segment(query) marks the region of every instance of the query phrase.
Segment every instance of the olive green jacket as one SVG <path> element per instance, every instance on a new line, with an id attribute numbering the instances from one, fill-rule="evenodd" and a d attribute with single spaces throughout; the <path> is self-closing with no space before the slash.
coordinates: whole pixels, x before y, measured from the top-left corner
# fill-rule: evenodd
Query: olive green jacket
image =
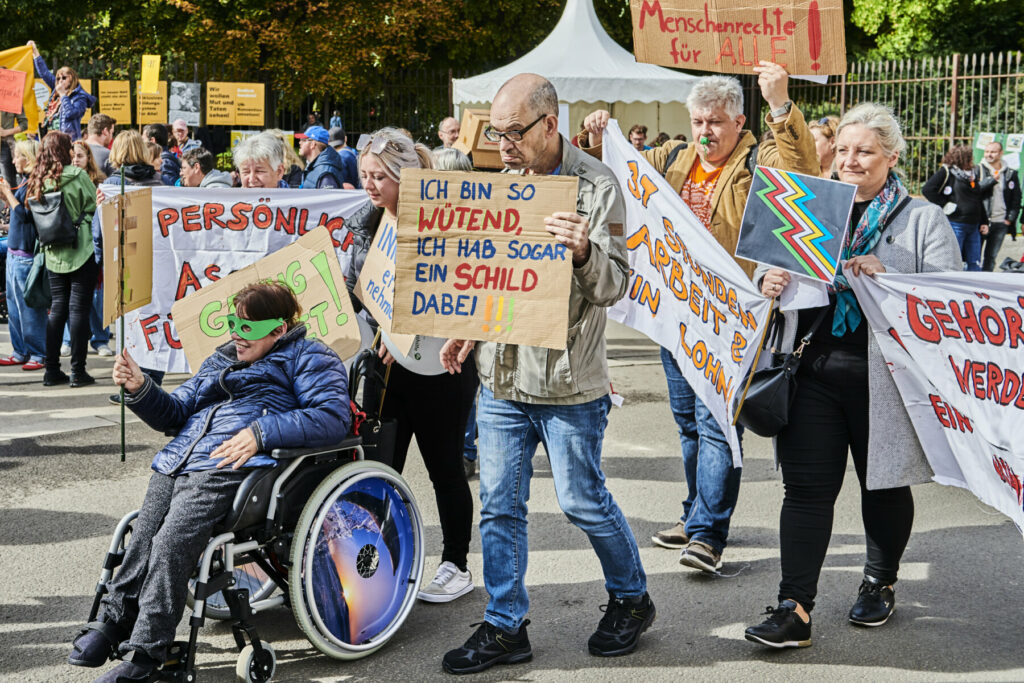
<path id="1" fill-rule="evenodd" d="M 54 245 L 42 247 L 44 253 L 47 270 L 56 273 L 69 273 L 75 271 L 94 255 L 94 248 L 91 227 L 92 217 L 96 210 L 96 188 L 85 171 L 73 165 L 64 166 L 59 185 L 65 206 L 73 221 L 78 219 L 78 239 L 75 245 Z M 51 192 L 56 188 L 52 181 L 44 185 L 44 192 Z"/>
<path id="2" fill-rule="evenodd" d="M 475 357 L 481 383 L 493 392 L 495 398 L 538 404 L 582 404 L 609 394 L 610 385 L 605 344 L 606 310 L 626 293 L 629 270 L 624 237 L 625 205 L 618 181 L 609 168 L 576 148 L 562 136 L 562 162 L 558 175 L 578 177 L 577 213 L 589 221 L 590 256 L 582 266 L 573 268 L 569 301 L 569 324 L 565 348 L 556 350 L 538 347 L 482 342 L 477 344 Z"/>

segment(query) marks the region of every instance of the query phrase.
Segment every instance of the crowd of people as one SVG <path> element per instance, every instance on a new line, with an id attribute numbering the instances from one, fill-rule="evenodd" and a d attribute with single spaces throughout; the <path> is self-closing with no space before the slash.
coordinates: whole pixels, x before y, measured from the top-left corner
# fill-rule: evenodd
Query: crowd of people
<path id="1" fill-rule="evenodd" d="M 860 586 L 851 587 L 850 624 L 883 626 L 893 613 L 900 561 L 911 536 L 915 508 L 910 487 L 933 476 L 890 373 L 847 281 L 847 275 L 992 269 L 1006 234 L 1015 234 L 1021 201 L 1018 175 L 1004 163 L 998 141 L 987 145 L 983 162 L 974 165 L 969 146 L 954 146 L 924 187 L 926 201 L 911 197 L 898 168 L 907 146 L 897 118 L 883 105 L 862 102 L 841 116 L 808 121 L 790 97 L 786 69 L 763 61 L 755 71 L 771 135 L 759 141 L 745 126 L 743 92 L 737 79 L 713 75 L 697 80 L 687 100 L 693 142 L 661 134 L 649 146 L 644 125 L 631 127 L 628 141 L 661 174 L 719 244 L 734 254 L 754 164 L 838 180 L 857 187 L 842 264 L 825 306 L 785 313 L 776 349 L 806 345 L 791 420 L 773 444 L 784 484 L 780 529 L 781 574 L 776 605 L 746 631 L 746 639 L 771 648 L 809 647 L 818 581 L 831 535 L 834 508 L 851 452 L 860 488 L 866 559 Z M 482 622 L 465 643 L 442 656 L 442 668 L 455 675 L 530 660 L 527 509 L 535 451 L 544 445 L 559 503 L 567 518 L 587 535 L 604 573 L 607 605 L 586 647 L 595 656 L 620 656 L 634 651 L 656 615 L 635 536 L 606 485 L 600 457 L 611 404 L 605 345 L 606 310 L 626 293 L 625 201 L 615 175 L 600 160 L 609 111 L 593 111 L 571 140 L 558 134 L 558 93 L 541 75 L 521 74 L 506 82 L 494 97 L 485 136 L 498 145 L 507 173 L 577 177 L 577 211 L 553 213 L 545 228 L 572 256 L 567 346 L 558 350 L 450 338 L 440 352 L 447 374 L 424 376 L 402 366 L 382 344 L 378 356 L 391 372 L 380 416 L 398 423 L 394 467 L 401 473 L 413 436 L 431 478 L 442 529 L 441 562 L 420 599 L 448 603 L 475 589 L 466 561 L 473 529 L 473 496 L 466 480 L 479 468 L 483 581 L 489 597 Z M 36 70 L 53 89 L 38 141 L 5 142 L 26 127 L 23 117 L 3 116 L 3 199 L 10 210 L 6 278 L 13 352 L 0 365 L 43 371 L 43 384 L 85 386 L 96 381 L 86 372 L 87 346 L 112 354 L 98 315 L 100 246 L 96 207 L 121 184 L 202 188 L 363 188 L 367 201 L 347 222 L 354 244 L 345 282 L 352 293 L 375 235 L 395 224 L 402 168 L 470 171 L 471 159 L 455 149 L 460 123 L 451 117 L 437 127 L 441 145 L 432 151 L 400 128 L 375 131 L 358 152 L 349 147 L 337 111 L 327 129 L 316 119 L 299 135 L 298 154 L 283 132 L 269 129 L 244 140 L 233 150 L 233 170 L 217 170 L 214 156 L 191 137 L 183 121 L 114 133 L 116 122 L 102 113 L 91 117 L 84 138 L 78 126 L 88 98 L 67 66 L 52 75 L 37 53 Z M 148 539 L 166 525 L 181 526 L 187 500 L 201 500 L 204 522 L 173 546 L 140 550 L 110 587 L 103 614 L 110 627 L 87 628 L 74 644 L 71 664 L 100 667 L 114 653 L 140 653 L 106 674 L 110 680 L 145 680 L 162 661 L 184 607 L 183 581 L 240 479 L 210 463 L 220 457 L 233 468 L 265 466 L 266 442 L 247 419 L 227 415 L 229 440 L 184 454 L 172 443 L 157 456 L 140 533 Z M 728 439 L 667 348 L 660 351 L 685 479 L 679 519 L 650 539 L 656 546 L 680 551 L 679 564 L 711 575 L 720 569 L 742 483 Z M 150 424 L 165 424 L 157 415 L 172 408 L 186 431 L 200 428 L 195 402 L 224 365 L 216 354 L 182 387 L 168 395 L 159 388 L 162 372 L 143 368 L 124 353 L 115 361 L 114 382 L 126 388 L 126 403 Z M 252 363 L 307 346 L 290 294 L 250 290 L 237 310 L 242 322 L 269 323 L 266 336 L 249 339 L 233 329 L 227 359 Z M 33 207 L 57 192 L 79 230 L 71 243 L 39 244 Z M 323 369 L 246 380 L 274 393 L 288 386 L 326 386 L 346 392 L 344 368 L 327 353 Z M 786 271 L 735 259 L 767 298 L 779 297 L 793 281 Z M 29 306 L 25 293 L 42 252 L 52 301 L 45 307 Z M 322 399 L 305 390 L 286 410 L 320 410 Z M 153 562 L 153 552 L 184 554 L 174 566 Z M 330 415 L 330 433 L 349 428 L 343 416 Z M 352 304 L 372 327 L 377 322 L 353 295 Z M 70 356 L 70 376 L 61 370 L 61 355 Z"/>

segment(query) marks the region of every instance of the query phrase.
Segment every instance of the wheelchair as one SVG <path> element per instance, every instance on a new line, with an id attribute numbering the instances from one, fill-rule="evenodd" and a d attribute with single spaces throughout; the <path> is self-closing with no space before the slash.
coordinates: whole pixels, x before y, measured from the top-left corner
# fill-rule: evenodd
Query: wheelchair
<path id="1" fill-rule="evenodd" d="M 216 528 L 201 557 L 188 593 L 191 610 L 189 641 L 175 641 L 156 679 L 194 683 L 197 636 L 207 617 L 230 621 L 239 655 L 235 669 L 238 681 L 269 682 L 276 671 L 276 655 L 272 646 L 259 638 L 254 615 L 280 605 L 289 605 L 304 635 L 318 650 L 335 659 L 354 660 L 378 651 L 400 628 L 417 598 L 424 562 L 423 523 L 412 493 L 400 475 L 385 464 L 365 459 L 362 438 L 357 435 L 331 447 L 315 449 L 276 449 L 271 455 L 281 463 L 275 468 L 252 470 L 239 487 L 230 513 Z M 123 559 L 137 511 L 127 514 L 117 525 L 104 561 L 88 622 L 95 622 L 106 585 Z"/>

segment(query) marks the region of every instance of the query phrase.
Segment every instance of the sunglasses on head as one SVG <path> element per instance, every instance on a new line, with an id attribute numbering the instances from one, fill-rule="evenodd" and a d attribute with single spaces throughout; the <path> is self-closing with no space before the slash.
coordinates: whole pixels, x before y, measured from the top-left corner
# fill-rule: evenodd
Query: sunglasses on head
<path id="1" fill-rule="evenodd" d="M 241 338 L 250 341 L 260 340 L 268 336 L 284 324 L 283 318 L 254 321 L 244 319 L 232 314 L 226 316 L 230 332 L 237 335 Z"/>

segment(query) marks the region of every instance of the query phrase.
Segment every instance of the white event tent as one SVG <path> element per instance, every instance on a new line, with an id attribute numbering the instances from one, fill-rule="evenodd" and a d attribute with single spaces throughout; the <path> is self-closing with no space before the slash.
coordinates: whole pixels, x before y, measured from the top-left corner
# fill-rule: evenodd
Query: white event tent
<path id="1" fill-rule="evenodd" d="M 486 107 L 502 84 L 514 75 L 527 72 L 540 74 L 551 81 L 558 93 L 561 104 L 560 122 L 563 132 L 576 132 L 584 115 L 596 109 L 608 109 L 626 132 L 634 123 L 647 124 L 649 141 L 662 131 L 674 137 L 678 133 L 690 134 L 689 118 L 684 103 L 696 77 L 650 64 L 636 62 L 632 53 L 619 46 L 604 30 L 596 14 L 591 0 L 569 0 L 554 30 L 534 49 L 516 61 L 492 71 L 469 78 L 453 80 L 453 103 L 456 108 Z"/>

